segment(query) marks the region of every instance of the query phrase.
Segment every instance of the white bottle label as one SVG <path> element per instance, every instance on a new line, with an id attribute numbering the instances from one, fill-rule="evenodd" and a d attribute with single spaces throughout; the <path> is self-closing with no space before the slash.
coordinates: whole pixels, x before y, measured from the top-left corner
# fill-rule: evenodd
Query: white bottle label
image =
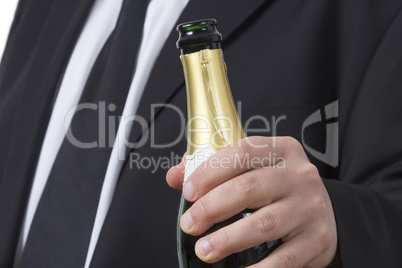
<path id="1" fill-rule="evenodd" d="M 207 147 L 206 148 L 202 148 L 198 149 L 191 155 L 186 155 L 185 161 L 186 159 L 185 170 L 183 185 L 185 183 L 188 178 L 198 166 L 200 166 L 206 160 L 216 152 L 211 148 Z"/>

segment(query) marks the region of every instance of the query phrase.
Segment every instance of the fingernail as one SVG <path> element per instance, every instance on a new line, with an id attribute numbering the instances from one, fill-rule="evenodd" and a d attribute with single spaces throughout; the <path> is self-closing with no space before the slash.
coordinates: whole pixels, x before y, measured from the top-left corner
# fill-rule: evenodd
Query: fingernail
<path id="1" fill-rule="evenodd" d="M 189 214 L 191 213 L 185 213 L 182 217 L 181 222 L 182 226 L 187 230 L 190 230 L 194 224 L 194 222 L 191 215 Z"/>
<path id="2" fill-rule="evenodd" d="M 191 200 L 194 198 L 195 192 L 194 187 L 191 181 L 190 181 L 186 183 L 185 183 L 184 187 L 184 191 L 183 192 L 186 199 L 190 201 Z"/>
<path id="3" fill-rule="evenodd" d="M 206 240 L 202 240 L 199 245 L 199 249 L 202 255 L 206 256 L 211 252 L 211 248 L 210 243 Z"/>

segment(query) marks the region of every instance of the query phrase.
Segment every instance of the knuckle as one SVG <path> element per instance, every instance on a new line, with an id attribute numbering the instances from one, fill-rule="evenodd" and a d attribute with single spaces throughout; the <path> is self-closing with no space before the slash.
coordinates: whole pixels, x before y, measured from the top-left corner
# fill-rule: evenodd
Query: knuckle
<path id="1" fill-rule="evenodd" d="M 308 185 L 313 185 L 318 183 L 320 181 L 318 180 L 320 177 L 318 171 L 315 165 L 314 165 L 310 163 L 306 163 L 308 164 L 301 165 L 296 172 L 297 177 L 304 180 L 304 182 L 310 184 Z"/>
<path id="2" fill-rule="evenodd" d="M 203 182 L 207 181 L 209 174 L 208 170 L 204 164 L 201 164 L 197 169 L 199 174 L 197 174 L 197 179 L 192 181 L 195 186 L 200 186 L 199 183 L 199 182 Z"/>
<path id="3" fill-rule="evenodd" d="M 278 256 L 279 263 L 279 267 L 282 268 L 291 268 L 295 267 L 295 263 L 294 258 L 287 254 L 282 254 Z"/>
<path id="4" fill-rule="evenodd" d="M 326 248 L 329 247 L 332 241 L 332 237 L 331 235 L 328 227 L 323 227 L 320 233 L 320 241 L 322 245 Z"/>
<path id="5" fill-rule="evenodd" d="M 305 176 L 311 178 L 315 178 L 319 177 L 318 174 L 319 174 L 318 171 L 317 167 L 311 163 L 308 163 L 305 167 Z"/>
<path id="6" fill-rule="evenodd" d="M 212 209 L 212 205 L 210 200 L 207 198 L 202 198 L 197 201 L 199 210 L 200 210 L 200 213 L 196 213 L 199 215 L 205 215 L 207 218 L 211 213 Z"/>
<path id="7" fill-rule="evenodd" d="M 323 214 L 326 210 L 326 205 L 324 200 L 321 196 L 317 195 L 313 195 L 315 196 L 310 197 L 310 206 L 311 214 L 314 216 L 318 217 Z"/>
<path id="8" fill-rule="evenodd" d="M 196 170 L 191 174 L 189 179 L 192 183 L 194 188 L 195 188 L 196 192 L 204 193 L 209 186 L 211 182 L 211 172 L 208 168 L 206 162 L 204 162 L 196 168 Z"/>
<path id="9" fill-rule="evenodd" d="M 257 229 L 258 230 L 262 233 L 265 233 L 273 230 L 274 229 L 275 229 L 277 223 L 275 217 L 272 213 L 268 212 L 263 212 L 265 213 L 257 213 L 254 218 L 254 223 Z"/>
<path id="10" fill-rule="evenodd" d="M 216 247 L 219 248 L 225 249 L 231 253 L 233 253 L 231 247 L 230 237 L 229 236 L 226 230 L 222 229 L 216 233 L 217 243 L 218 243 L 217 245 L 215 244 Z"/>
<path id="11" fill-rule="evenodd" d="M 241 146 L 238 147 L 236 151 L 236 152 L 240 157 L 240 159 L 243 159 L 250 155 L 251 149 L 252 149 L 250 144 L 246 142 L 241 143 Z"/>
<path id="12" fill-rule="evenodd" d="M 258 176 L 257 178 L 255 174 L 248 174 L 240 177 L 238 183 L 235 184 L 236 190 L 241 193 L 247 195 L 253 193 L 259 183 L 259 181 Z"/>
<path id="13" fill-rule="evenodd" d="M 323 225 L 316 230 L 315 235 L 314 234 L 311 238 L 311 243 L 313 243 L 319 245 L 323 248 L 328 248 L 330 245 L 333 239 L 333 237 L 331 236 L 329 228 L 327 226 Z"/>
<path id="14" fill-rule="evenodd" d="M 310 215 L 315 218 L 315 222 L 316 222 L 313 235 L 312 237 L 313 243 L 318 244 L 325 248 L 330 247 L 331 243 L 335 236 L 331 233 L 330 225 L 327 219 L 327 207 L 324 200 L 321 196 L 316 196 L 310 199 Z"/>
<path id="15" fill-rule="evenodd" d="M 302 147 L 299 141 L 296 139 L 290 136 L 286 136 L 281 138 L 281 142 L 284 147 L 287 150 L 285 151 L 291 152 L 296 150 L 302 148 Z"/>

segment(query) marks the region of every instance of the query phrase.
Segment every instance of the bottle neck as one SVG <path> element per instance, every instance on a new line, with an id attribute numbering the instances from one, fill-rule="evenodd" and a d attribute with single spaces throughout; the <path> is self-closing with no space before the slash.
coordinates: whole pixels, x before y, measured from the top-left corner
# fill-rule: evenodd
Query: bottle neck
<path id="1" fill-rule="evenodd" d="M 202 149 L 209 148 L 217 151 L 245 137 L 241 123 L 238 117 L 229 85 L 226 69 L 221 49 L 202 49 L 204 50 L 180 56 L 183 64 L 187 91 L 188 115 L 188 144 L 187 153 L 190 155 L 198 149 Z"/>
<path id="2" fill-rule="evenodd" d="M 190 53 L 198 52 L 202 50 L 208 49 L 212 50 L 213 49 L 221 49 L 221 44 L 220 42 L 217 42 L 213 43 L 199 44 L 187 47 L 184 47 L 180 49 L 181 55 L 192 54 Z"/>

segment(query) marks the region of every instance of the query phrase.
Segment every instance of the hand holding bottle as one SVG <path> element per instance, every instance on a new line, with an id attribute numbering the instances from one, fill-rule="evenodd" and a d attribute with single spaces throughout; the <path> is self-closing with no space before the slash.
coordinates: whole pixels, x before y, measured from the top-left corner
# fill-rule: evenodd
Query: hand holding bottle
<path id="1" fill-rule="evenodd" d="M 196 245 L 196 253 L 199 258 L 208 263 L 215 262 L 233 253 L 242 251 L 253 246 L 282 238 L 283 244 L 266 258 L 251 267 L 324 267 L 330 263 L 335 256 L 337 245 L 336 225 L 331 201 L 315 166 L 310 163 L 301 145 L 296 139 L 288 137 L 249 137 L 217 152 L 196 169 L 189 177 L 183 187 L 183 195 L 189 201 L 194 203 L 180 219 L 181 228 L 186 233 L 197 236 L 203 233 L 215 224 L 231 217 L 246 209 L 257 210 L 250 215 L 199 240 Z M 184 162 L 170 169 L 167 175 L 167 182 L 172 188 L 182 189 L 184 173 Z M 216 163 L 225 163 L 224 167 Z"/>

